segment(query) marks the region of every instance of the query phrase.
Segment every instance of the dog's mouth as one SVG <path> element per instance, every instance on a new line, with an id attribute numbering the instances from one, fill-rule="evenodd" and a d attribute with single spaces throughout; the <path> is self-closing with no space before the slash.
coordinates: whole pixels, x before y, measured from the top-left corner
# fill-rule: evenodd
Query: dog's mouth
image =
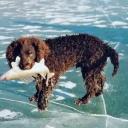
<path id="1" fill-rule="evenodd" d="M 26 67 L 25 65 L 24 70 L 31 69 L 33 67 L 29 65 L 27 66 Z"/>
<path id="2" fill-rule="evenodd" d="M 20 64 L 19 67 L 23 70 L 28 70 L 32 68 L 33 66 L 33 64 L 25 64 L 27 65 Z"/>

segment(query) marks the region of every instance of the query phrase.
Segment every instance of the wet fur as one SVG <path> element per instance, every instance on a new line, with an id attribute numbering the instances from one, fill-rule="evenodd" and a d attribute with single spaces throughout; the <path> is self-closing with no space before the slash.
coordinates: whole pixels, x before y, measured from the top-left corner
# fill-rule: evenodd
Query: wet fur
<path id="1" fill-rule="evenodd" d="M 19 57 L 24 58 L 21 62 L 20 67 L 25 70 L 25 65 L 22 61 L 28 65 L 30 64 L 30 68 L 33 66 L 34 62 L 38 61 L 42 58 L 46 59 L 45 60 L 45 63 L 48 67 L 50 71 L 55 73 L 54 77 L 49 80 L 49 84 L 46 88 L 46 81 L 40 78 L 41 82 L 40 83 L 40 87 L 39 84 L 36 84 L 37 91 L 35 95 L 34 94 L 34 99 L 36 99 L 37 103 L 39 109 L 43 110 L 47 108 L 48 102 L 49 97 L 59 78 L 64 72 L 75 66 L 76 68 L 80 68 L 81 70 L 82 76 L 85 81 L 85 84 L 87 92 L 84 96 L 76 101 L 76 104 L 80 105 L 81 104 L 85 104 L 93 97 L 98 96 L 103 92 L 103 88 L 105 80 L 105 76 L 102 73 L 104 67 L 107 61 L 107 58 L 110 57 L 110 59 L 114 67 L 114 69 L 112 75 L 115 75 L 119 67 L 119 64 L 118 55 L 115 50 L 106 44 L 98 38 L 87 34 L 81 34 L 77 35 L 73 35 L 58 37 L 50 39 L 43 40 L 39 39 L 36 37 L 23 37 L 14 41 L 8 46 L 7 50 L 6 55 L 9 65 L 13 61 L 15 61 L 16 56 L 21 56 Z M 30 49 L 29 47 L 32 47 L 34 49 L 33 54 L 33 59 L 31 60 L 28 55 L 24 54 L 23 46 L 28 47 L 24 49 Z M 30 61 L 28 64 L 28 60 Z"/>

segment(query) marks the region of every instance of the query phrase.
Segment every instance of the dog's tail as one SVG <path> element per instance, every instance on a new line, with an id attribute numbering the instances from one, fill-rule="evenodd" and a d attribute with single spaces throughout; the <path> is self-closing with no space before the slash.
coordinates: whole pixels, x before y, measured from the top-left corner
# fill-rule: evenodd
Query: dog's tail
<path id="1" fill-rule="evenodd" d="M 115 51 L 116 50 L 107 45 L 107 54 L 109 58 L 110 56 L 111 63 L 112 63 L 114 67 L 112 75 L 113 76 L 116 74 L 119 68 L 119 58 L 118 53 Z"/>

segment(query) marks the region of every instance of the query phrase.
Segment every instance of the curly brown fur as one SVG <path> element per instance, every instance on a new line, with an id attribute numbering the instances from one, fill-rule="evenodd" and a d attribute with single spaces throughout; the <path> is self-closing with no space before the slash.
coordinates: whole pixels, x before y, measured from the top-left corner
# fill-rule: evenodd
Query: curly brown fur
<path id="1" fill-rule="evenodd" d="M 35 96 L 36 96 L 37 104 L 39 109 L 44 110 L 47 106 L 49 97 L 59 78 L 59 76 L 63 74 L 64 72 L 73 67 L 76 66 L 76 68 L 81 68 L 81 70 L 83 78 L 86 82 L 85 82 L 87 93 L 85 96 L 77 100 L 76 103 L 78 105 L 87 103 L 92 97 L 98 96 L 102 93 L 105 80 L 105 78 L 101 72 L 102 72 L 105 65 L 107 61 L 107 58 L 110 57 L 110 59 L 113 65 L 114 65 L 114 69 L 112 75 L 116 74 L 119 67 L 118 56 L 118 55 L 115 50 L 96 37 L 86 34 L 81 34 L 77 35 L 74 35 L 59 37 L 51 39 L 42 40 L 35 37 L 25 37 L 14 41 L 8 46 L 6 56 L 9 64 L 9 66 L 11 62 L 15 60 L 16 56 L 20 56 L 21 58 L 20 64 L 19 66 L 23 69 L 27 69 L 32 67 L 34 63 L 34 62 L 38 61 L 42 58 L 46 59 L 45 60 L 45 63 L 48 67 L 50 71 L 55 73 L 54 77 L 49 80 L 48 86 L 46 86 L 46 83 L 44 79 L 41 83 L 41 89 L 37 85 L 37 92 Z"/>

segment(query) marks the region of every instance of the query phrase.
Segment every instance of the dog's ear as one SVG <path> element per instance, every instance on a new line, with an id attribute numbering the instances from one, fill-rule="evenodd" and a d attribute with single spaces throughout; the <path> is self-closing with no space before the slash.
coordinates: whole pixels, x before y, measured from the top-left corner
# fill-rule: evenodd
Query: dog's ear
<path id="1" fill-rule="evenodd" d="M 10 67 L 11 67 L 11 62 L 14 62 L 16 58 L 16 57 L 20 55 L 20 50 L 21 46 L 19 42 L 16 40 L 14 41 L 12 41 L 10 45 L 7 47 L 6 54 L 6 58 Z"/>
<path id="2" fill-rule="evenodd" d="M 50 51 L 49 48 L 45 42 L 46 41 L 40 40 L 42 39 L 32 38 L 32 45 L 34 46 L 36 54 L 36 60 L 34 61 L 39 62 L 42 58 L 46 58 L 48 55 Z"/>

